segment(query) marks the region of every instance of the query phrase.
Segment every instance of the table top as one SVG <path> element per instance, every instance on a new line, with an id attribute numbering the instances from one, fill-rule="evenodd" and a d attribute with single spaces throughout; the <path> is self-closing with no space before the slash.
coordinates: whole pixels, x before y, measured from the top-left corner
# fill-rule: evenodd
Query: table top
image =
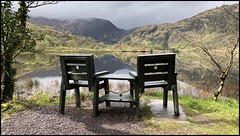
<path id="1" fill-rule="evenodd" d="M 136 79 L 132 76 L 128 74 L 104 74 L 106 75 L 98 76 L 97 75 L 96 79 L 106 79 L 121 80 L 134 80 Z"/>

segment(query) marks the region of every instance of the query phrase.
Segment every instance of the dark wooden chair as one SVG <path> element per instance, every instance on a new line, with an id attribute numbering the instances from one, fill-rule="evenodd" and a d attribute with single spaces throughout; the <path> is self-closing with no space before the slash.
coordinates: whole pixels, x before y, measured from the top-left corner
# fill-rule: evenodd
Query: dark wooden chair
<path id="1" fill-rule="evenodd" d="M 70 54 L 68 54 L 60 55 L 61 70 L 62 74 L 61 87 L 60 96 L 59 113 L 64 114 L 65 105 L 66 91 L 67 90 L 71 89 L 75 89 L 76 106 L 80 107 L 81 104 L 80 97 L 79 87 L 88 87 L 89 91 L 93 90 L 94 81 L 94 77 L 100 75 L 108 74 L 109 72 L 108 71 L 104 71 L 96 73 L 95 72 L 94 62 L 94 58 L 92 54 L 74 54 L 68 55 Z M 101 87 L 105 87 L 106 89 L 104 90 L 108 90 L 108 82 L 109 81 L 105 80 L 100 84 Z"/>
<path id="2" fill-rule="evenodd" d="M 128 73 L 136 78 L 135 85 L 135 91 L 138 91 L 138 93 L 144 93 L 144 88 L 164 87 L 163 102 L 164 107 L 167 107 L 168 95 L 168 91 L 171 90 L 173 91 L 174 112 L 175 115 L 179 115 L 179 107 L 178 98 L 177 85 L 177 81 L 176 79 L 177 73 L 175 73 L 175 54 L 173 53 L 165 53 L 161 54 L 140 55 L 137 56 L 137 73 L 135 72 L 130 72 Z M 135 96 L 138 102 L 138 96 Z"/>

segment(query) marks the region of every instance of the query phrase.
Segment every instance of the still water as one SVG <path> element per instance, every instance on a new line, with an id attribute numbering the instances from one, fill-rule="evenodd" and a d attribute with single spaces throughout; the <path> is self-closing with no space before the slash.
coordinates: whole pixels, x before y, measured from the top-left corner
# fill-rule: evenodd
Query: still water
<path id="1" fill-rule="evenodd" d="M 142 52 L 85 52 L 73 53 L 59 53 L 55 55 L 39 54 L 35 54 L 21 55 L 16 60 L 22 64 L 16 66 L 21 70 L 17 73 L 27 73 L 25 74 L 21 74 L 21 79 L 20 77 L 19 82 L 25 78 L 30 77 L 34 80 L 38 80 L 41 86 L 44 86 L 43 90 L 52 90 L 54 87 L 57 94 L 60 86 L 61 79 L 60 72 L 61 72 L 59 58 L 59 54 L 94 54 L 94 58 L 95 70 L 96 72 L 108 70 L 111 73 L 123 74 L 127 74 L 131 71 L 136 71 L 137 59 L 137 55 L 150 54 Z M 205 95 L 211 95 L 211 92 L 217 88 L 218 81 L 217 72 L 214 68 L 211 63 L 207 61 L 198 59 L 195 54 L 187 52 L 176 53 L 176 67 L 175 69 L 178 74 L 177 78 L 179 95 L 191 95 L 198 98 L 199 93 L 205 92 Z M 239 69 L 233 69 L 238 66 L 238 62 L 230 73 L 226 81 L 225 87 L 221 95 L 227 97 L 232 97 L 239 100 Z M 33 72 L 27 72 L 31 70 Z"/>

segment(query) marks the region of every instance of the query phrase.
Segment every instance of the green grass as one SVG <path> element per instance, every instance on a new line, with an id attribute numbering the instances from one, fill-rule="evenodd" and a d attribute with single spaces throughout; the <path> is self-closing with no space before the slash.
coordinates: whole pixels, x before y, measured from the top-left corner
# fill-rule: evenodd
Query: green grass
<path id="1" fill-rule="evenodd" d="M 214 102 L 213 98 L 211 97 L 207 99 L 197 99 L 190 96 L 179 96 L 179 103 L 183 108 L 187 116 L 190 121 L 190 124 L 182 123 L 184 124 L 166 123 L 151 123 L 151 118 L 145 118 L 147 123 L 149 127 L 146 130 L 147 134 L 160 134 L 157 132 L 164 132 L 164 134 L 179 134 L 194 134 L 200 134 L 205 135 L 203 134 L 218 135 L 239 135 L 239 101 L 235 101 L 231 98 L 225 101 L 220 98 L 218 102 Z M 155 91 L 148 91 L 150 92 L 145 92 L 141 98 L 146 99 L 162 99 L 163 96 L 163 92 Z M 170 94 L 168 100 L 172 100 L 172 96 Z M 187 130 L 189 131 L 182 131 Z"/>
<path id="2" fill-rule="evenodd" d="M 59 104 L 59 97 L 52 97 L 50 93 L 51 92 L 43 91 L 34 91 L 34 94 L 30 95 L 28 98 L 24 99 L 18 98 L 14 95 L 12 100 L 6 103 L 1 104 L 1 122 L 2 122 L 7 118 L 8 118 L 17 113 L 28 109 L 35 108 L 43 106 L 58 106 Z M 86 93 L 86 91 L 84 90 L 82 90 L 80 95 L 81 99 L 81 101 L 88 100 L 92 100 L 93 98 L 93 94 L 91 93 Z M 76 102 L 75 101 L 75 95 L 69 96 L 68 94 L 66 97 L 66 103 Z"/>

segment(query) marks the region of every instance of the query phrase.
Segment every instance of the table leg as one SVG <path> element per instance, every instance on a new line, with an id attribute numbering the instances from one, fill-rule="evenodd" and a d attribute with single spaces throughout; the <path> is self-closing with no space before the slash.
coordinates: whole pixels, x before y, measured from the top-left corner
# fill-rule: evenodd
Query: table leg
<path id="1" fill-rule="evenodd" d="M 109 81 L 108 80 L 104 80 L 105 85 L 104 89 L 105 91 L 105 95 L 108 94 L 109 94 Z M 106 101 L 106 107 L 110 107 L 110 101 Z"/>
<path id="2" fill-rule="evenodd" d="M 130 81 L 130 93 L 132 97 L 134 97 L 133 94 L 133 83 L 134 82 Z M 130 108 L 133 108 L 133 104 L 134 103 L 130 102 Z"/>

